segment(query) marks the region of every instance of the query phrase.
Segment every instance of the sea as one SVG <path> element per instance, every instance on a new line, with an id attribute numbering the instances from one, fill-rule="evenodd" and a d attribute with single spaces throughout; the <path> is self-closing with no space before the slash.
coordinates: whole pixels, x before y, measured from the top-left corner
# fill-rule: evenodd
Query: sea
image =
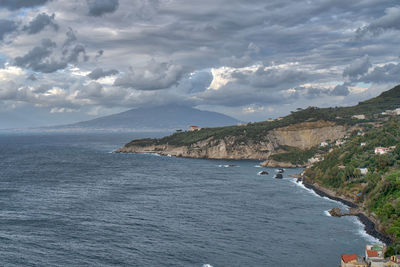
<path id="1" fill-rule="evenodd" d="M 346 209 L 344 205 L 320 196 L 298 183 L 289 174 L 301 173 L 301 169 L 285 169 L 284 179 L 273 179 L 277 169 L 262 168 L 259 161 L 242 161 L 177 158 L 152 154 L 120 154 L 112 152 L 132 139 L 155 135 L 143 133 L 73 134 L 54 134 L 0 134 L 0 266 L 177 266 L 212 267 L 247 266 L 340 266 L 340 254 L 347 253 L 363 255 L 364 245 L 378 241 L 366 234 L 361 223 L 354 217 L 331 218 L 326 211 L 335 207 Z M 261 170 L 269 171 L 269 175 L 258 175 Z"/>

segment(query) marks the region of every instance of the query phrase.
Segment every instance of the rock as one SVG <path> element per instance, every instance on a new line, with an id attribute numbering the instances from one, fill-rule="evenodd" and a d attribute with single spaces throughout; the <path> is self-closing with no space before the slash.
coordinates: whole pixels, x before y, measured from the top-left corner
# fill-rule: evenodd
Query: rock
<path id="1" fill-rule="evenodd" d="M 266 171 L 261 171 L 257 174 L 262 175 L 267 175 L 270 174 Z"/>
<path id="2" fill-rule="evenodd" d="M 273 177 L 277 179 L 282 179 L 283 177 L 284 176 L 280 173 L 278 173 Z"/>
<path id="3" fill-rule="evenodd" d="M 343 216 L 343 215 L 340 209 L 338 208 L 331 208 L 333 209 L 329 210 L 329 214 L 334 217 L 339 217 Z"/>

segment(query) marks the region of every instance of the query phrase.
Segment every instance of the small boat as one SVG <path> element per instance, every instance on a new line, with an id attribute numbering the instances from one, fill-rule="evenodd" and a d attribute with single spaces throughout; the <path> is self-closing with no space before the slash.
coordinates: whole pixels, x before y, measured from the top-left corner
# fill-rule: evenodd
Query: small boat
<path id="1" fill-rule="evenodd" d="M 284 176 L 280 173 L 278 173 L 273 177 L 277 179 L 282 179 L 283 177 Z"/>
<path id="2" fill-rule="evenodd" d="M 278 173 L 283 173 L 284 171 L 284 169 L 280 168 L 278 169 Z"/>
<path id="3" fill-rule="evenodd" d="M 261 171 L 257 174 L 262 175 L 267 175 L 270 174 L 266 171 Z"/>

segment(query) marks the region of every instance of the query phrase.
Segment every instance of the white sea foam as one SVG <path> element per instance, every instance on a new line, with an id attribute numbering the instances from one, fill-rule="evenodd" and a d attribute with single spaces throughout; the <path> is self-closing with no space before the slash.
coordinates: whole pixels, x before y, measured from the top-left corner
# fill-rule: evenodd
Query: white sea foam
<path id="1" fill-rule="evenodd" d="M 160 154 L 156 153 L 140 153 L 142 154 L 156 156 L 162 156 Z"/>
<path id="2" fill-rule="evenodd" d="M 298 182 L 297 181 L 296 177 L 295 179 L 293 179 L 289 180 L 298 186 L 302 188 L 308 192 L 316 196 L 320 197 L 315 191 L 304 186 L 304 185 L 302 181 Z"/>
<path id="3" fill-rule="evenodd" d="M 263 167 L 260 165 L 255 165 L 254 167 L 259 168 Z"/>
<path id="4" fill-rule="evenodd" d="M 324 211 L 324 214 L 329 217 L 333 217 L 332 216 L 329 212 L 329 210 L 325 210 L 327 211 Z"/>
<path id="5" fill-rule="evenodd" d="M 209 264 L 205 264 L 201 267 L 213 267 L 213 266 Z"/>
<path id="6" fill-rule="evenodd" d="M 295 184 L 309 192 L 314 195 L 322 198 L 329 201 L 337 203 L 341 203 L 339 204 L 346 206 L 344 207 L 348 207 L 348 206 L 339 201 L 334 200 L 329 198 L 325 196 L 321 196 L 316 193 L 315 191 L 304 186 L 303 182 L 302 181 L 298 182 L 297 183 L 297 179 L 291 179 L 291 182 L 295 183 Z"/>
<path id="7" fill-rule="evenodd" d="M 358 226 L 357 233 L 359 235 L 364 238 L 367 242 L 372 243 L 380 243 L 382 242 L 378 239 L 370 235 L 365 231 L 365 227 L 363 223 L 357 218 L 359 217 L 352 217 L 352 221 Z"/>
<path id="8" fill-rule="evenodd" d="M 228 165 L 218 165 L 218 167 L 222 167 L 226 168 L 233 167 L 238 167 L 240 166 L 232 165 L 226 164 Z"/>

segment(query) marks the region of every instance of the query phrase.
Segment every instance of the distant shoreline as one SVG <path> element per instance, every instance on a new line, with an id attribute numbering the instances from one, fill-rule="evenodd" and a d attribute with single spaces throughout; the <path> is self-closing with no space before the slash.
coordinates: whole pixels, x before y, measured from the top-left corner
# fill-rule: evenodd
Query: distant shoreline
<path id="1" fill-rule="evenodd" d="M 376 224 L 373 219 L 372 219 L 365 214 L 363 213 L 358 213 L 356 216 L 359 220 L 364 226 L 364 231 L 365 229 L 366 233 L 378 239 L 385 244 L 388 245 L 392 244 L 393 240 L 388 236 L 380 232 L 376 229 Z M 303 185 L 307 188 L 312 190 L 317 194 L 322 197 L 326 197 L 333 200 L 340 202 L 347 206 L 351 208 L 358 208 L 358 205 L 348 200 L 335 196 L 334 196 L 322 188 L 322 187 L 306 182 L 303 179 Z"/>

